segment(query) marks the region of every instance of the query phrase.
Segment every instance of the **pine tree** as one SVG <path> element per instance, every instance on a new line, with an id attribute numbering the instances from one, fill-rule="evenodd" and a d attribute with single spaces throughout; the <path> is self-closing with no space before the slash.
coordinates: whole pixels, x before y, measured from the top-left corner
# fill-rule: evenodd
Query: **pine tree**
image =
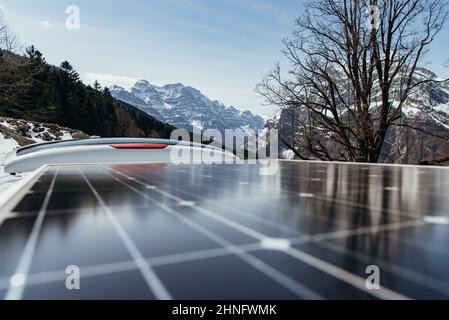
<path id="1" fill-rule="evenodd" d="M 30 59 L 42 64 L 45 63 L 45 59 L 43 58 L 43 54 L 38 50 L 36 49 L 34 45 L 32 45 L 27 47 L 26 47 L 25 51 L 28 56 Z"/>
<path id="2" fill-rule="evenodd" d="M 104 96 L 109 99 L 110 98 L 112 98 L 112 96 L 109 89 L 107 88 L 109 87 L 104 87 L 103 92 Z"/>
<path id="3" fill-rule="evenodd" d="M 94 90 L 99 91 L 101 91 L 102 88 L 100 84 L 96 79 L 93 85 Z"/>
<path id="4" fill-rule="evenodd" d="M 71 81 L 76 82 L 80 81 L 79 80 L 79 75 L 73 67 L 68 61 L 63 61 L 60 65 L 60 69 L 66 73 Z"/>
<path id="5" fill-rule="evenodd" d="M 19 56 L 7 51 L 1 51 L 0 60 L 0 109 L 0 116 L 26 119 L 32 121 L 49 122 L 80 130 L 88 134 L 104 136 L 148 136 L 152 131 L 156 131 L 162 136 L 169 137 L 172 126 L 160 123 L 143 112 L 113 98 L 108 88 L 102 89 L 100 84 L 97 80 L 94 87 L 84 84 L 79 80 L 79 76 L 69 62 L 65 61 L 58 67 L 52 66 L 46 63 L 41 53 L 34 46 L 26 47 L 26 52 L 24 56 Z"/>

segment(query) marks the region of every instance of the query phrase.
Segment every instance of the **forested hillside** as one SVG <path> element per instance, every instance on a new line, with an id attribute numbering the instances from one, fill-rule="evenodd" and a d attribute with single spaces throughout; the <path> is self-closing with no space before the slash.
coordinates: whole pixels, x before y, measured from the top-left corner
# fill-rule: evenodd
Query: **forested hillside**
<path id="1" fill-rule="evenodd" d="M 33 121 L 52 123 L 80 130 L 90 135 L 98 135 L 104 137 L 131 136 L 136 137 L 159 137 L 168 138 L 174 127 L 161 122 L 134 107 L 113 98 L 107 88 L 102 88 L 97 82 L 93 87 L 84 85 L 80 80 L 79 75 L 69 62 L 65 61 L 58 67 L 47 64 L 42 53 L 32 46 L 26 48 L 26 54 L 22 56 L 4 50 L 0 51 L 0 116 L 23 119 Z"/>

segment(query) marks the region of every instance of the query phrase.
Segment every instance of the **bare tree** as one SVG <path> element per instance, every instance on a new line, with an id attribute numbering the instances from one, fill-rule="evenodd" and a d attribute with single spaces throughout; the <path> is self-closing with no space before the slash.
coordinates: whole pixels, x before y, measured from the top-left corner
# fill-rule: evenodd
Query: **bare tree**
<path id="1" fill-rule="evenodd" d="M 267 103 L 280 106 L 286 110 L 297 110 L 300 136 L 292 141 L 295 153 L 302 158 L 368 162 L 378 162 L 388 129 L 401 117 L 403 106 L 410 94 L 421 85 L 432 80 L 416 80 L 415 74 L 427 51 L 429 45 L 441 30 L 448 17 L 447 0 L 314 0 L 305 4 L 305 12 L 296 22 L 297 27 L 292 39 L 284 40 L 284 53 L 292 67 L 285 78 L 278 64 L 257 87 L 257 91 L 266 98 Z"/>
<path id="2" fill-rule="evenodd" d="M 17 52 L 20 50 L 21 46 L 17 37 L 7 24 L 4 17 L 3 18 L 2 13 L 0 10 L 0 50 L 6 50 L 12 52 Z"/>

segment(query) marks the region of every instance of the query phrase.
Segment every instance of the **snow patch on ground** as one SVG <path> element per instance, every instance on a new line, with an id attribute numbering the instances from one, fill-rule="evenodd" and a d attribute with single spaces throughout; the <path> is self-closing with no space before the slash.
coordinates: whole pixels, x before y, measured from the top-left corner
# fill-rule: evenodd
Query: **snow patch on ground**
<path id="1" fill-rule="evenodd" d="M 0 131 L 0 202 L 4 202 L 2 198 L 6 190 L 17 181 L 20 180 L 20 177 L 14 177 L 9 175 L 4 172 L 4 162 L 7 154 L 19 148 L 21 146 L 13 139 L 7 139 Z"/>
<path id="2" fill-rule="evenodd" d="M 291 150 L 284 150 L 283 149 L 281 158 L 284 159 L 290 160 L 294 159 L 295 155 L 293 151 Z"/>
<path id="3" fill-rule="evenodd" d="M 9 153 L 19 148 L 21 146 L 13 139 L 12 138 L 8 139 L 0 132 L 0 177 L 3 173 L 3 169 L 4 161 L 8 153 Z"/>
<path id="4" fill-rule="evenodd" d="M 0 117 L 0 123 L 1 127 L 0 136 L 0 207 L 4 204 L 15 191 L 17 188 L 21 189 L 21 183 L 25 182 L 26 177 L 30 177 L 33 173 L 18 174 L 14 176 L 8 174 L 4 172 L 4 163 L 8 154 L 15 151 L 23 145 L 35 142 L 38 143 L 59 140 L 67 140 L 75 138 L 82 139 L 90 138 L 89 136 L 81 132 L 81 131 L 59 126 L 54 124 L 49 124 L 29 121 L 21 119 L 16 119 Z"/>
<path id="5" fill-rule="evenodd" d="M 81 133 L 82 132 L 54 125 L 9 118 L 1 118 L 0 123 L 3 127 L 9 129 L 17 135 L 39 143 L 58 140 L 68 140 L 73 139 L 73 135 Z M 8 185 L 10 184 L 11 180 L 16 180 L 17 178 L 10 177 L 9 175 L 4 173 L 4 162 L 8 154 L 16 150 L 22 146 L 12 137 L 7 138 L 4 133 L 0 132 L 0 193 Z"/>
<path id="6" fill-rule="evenodd" d="M 421 112 L 421 109 L 417 107 L 411 106 L 403 106 L 402 109 L 403 113 L 408 117 L 413 117 L 417 115 L 417 114 Z"/>
<path id="7" fill-rule="evenodd" d="M 439 112 L 443 112 L 447 114 L 449 114 L 449 105 L 447 104 L 439 104 L 441 105 L 434 106 L 433 109 Z"/>
<path id="8" fill-rule="evenodd" d="M 9 129 L 14 129 L 12 125 L 5 120 L 6 121 L 0 121 L 0 124 L 8 128 Z"/>

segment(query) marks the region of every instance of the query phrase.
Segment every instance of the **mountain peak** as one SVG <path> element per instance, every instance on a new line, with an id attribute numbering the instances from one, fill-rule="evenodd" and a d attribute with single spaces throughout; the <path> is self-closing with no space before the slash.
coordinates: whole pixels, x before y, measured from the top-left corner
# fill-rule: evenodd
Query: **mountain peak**
<path id="1" fill-rule="evenodd" d="M 130 91 L 125 91 L 113 90 L 111 93 L 114 97 L 137 107 L 149 114 L 162 121 L 184 129 L 191 130 L 192 126 L 199 127 L 203 129 L 218 129 L 224 133 L 224 129 L 251 128 L 255 130 L 263 128 L 264 124 L 264 120 L 259 116 L 255 115 L 250 112 L 243 112 L 233 107 L 227 107 L 222 103 L 210 99 L 195 88 L 179 83 L 168 84 L 161 86 L 156 86 L 151 84 L 147 81 L 142 79 L 138 81 Z"/>
<path id="2" fill-rule="evenodd" d="M 438 78 L 438 76 L 432 71 L 422 67 L 417 67 L 415 71 L 415 77 L 420 77 L 426 78 L 430 80 L 433 80 Z"/>
<path id="3" fill-rule="evenodd" d="M 145 88 L 151 86 L 150 82 L 144 79 L 139 79 L 134 85 L 134 87 L 143 88 Z"/>
<path id="4" fill-rule="evenodd" d="M 111 91 L 126 91 L 123 87 L 116 85 L 111 85 L 113 86 L 108 86 L 108 89 Z"/>
<path id="5" fill-rule="evenodd" d="M 173 83 L 171 84 L 167 84 L 163 86 L 163 88 L 178 87 L 186 87 L 181 83 Z"/>

